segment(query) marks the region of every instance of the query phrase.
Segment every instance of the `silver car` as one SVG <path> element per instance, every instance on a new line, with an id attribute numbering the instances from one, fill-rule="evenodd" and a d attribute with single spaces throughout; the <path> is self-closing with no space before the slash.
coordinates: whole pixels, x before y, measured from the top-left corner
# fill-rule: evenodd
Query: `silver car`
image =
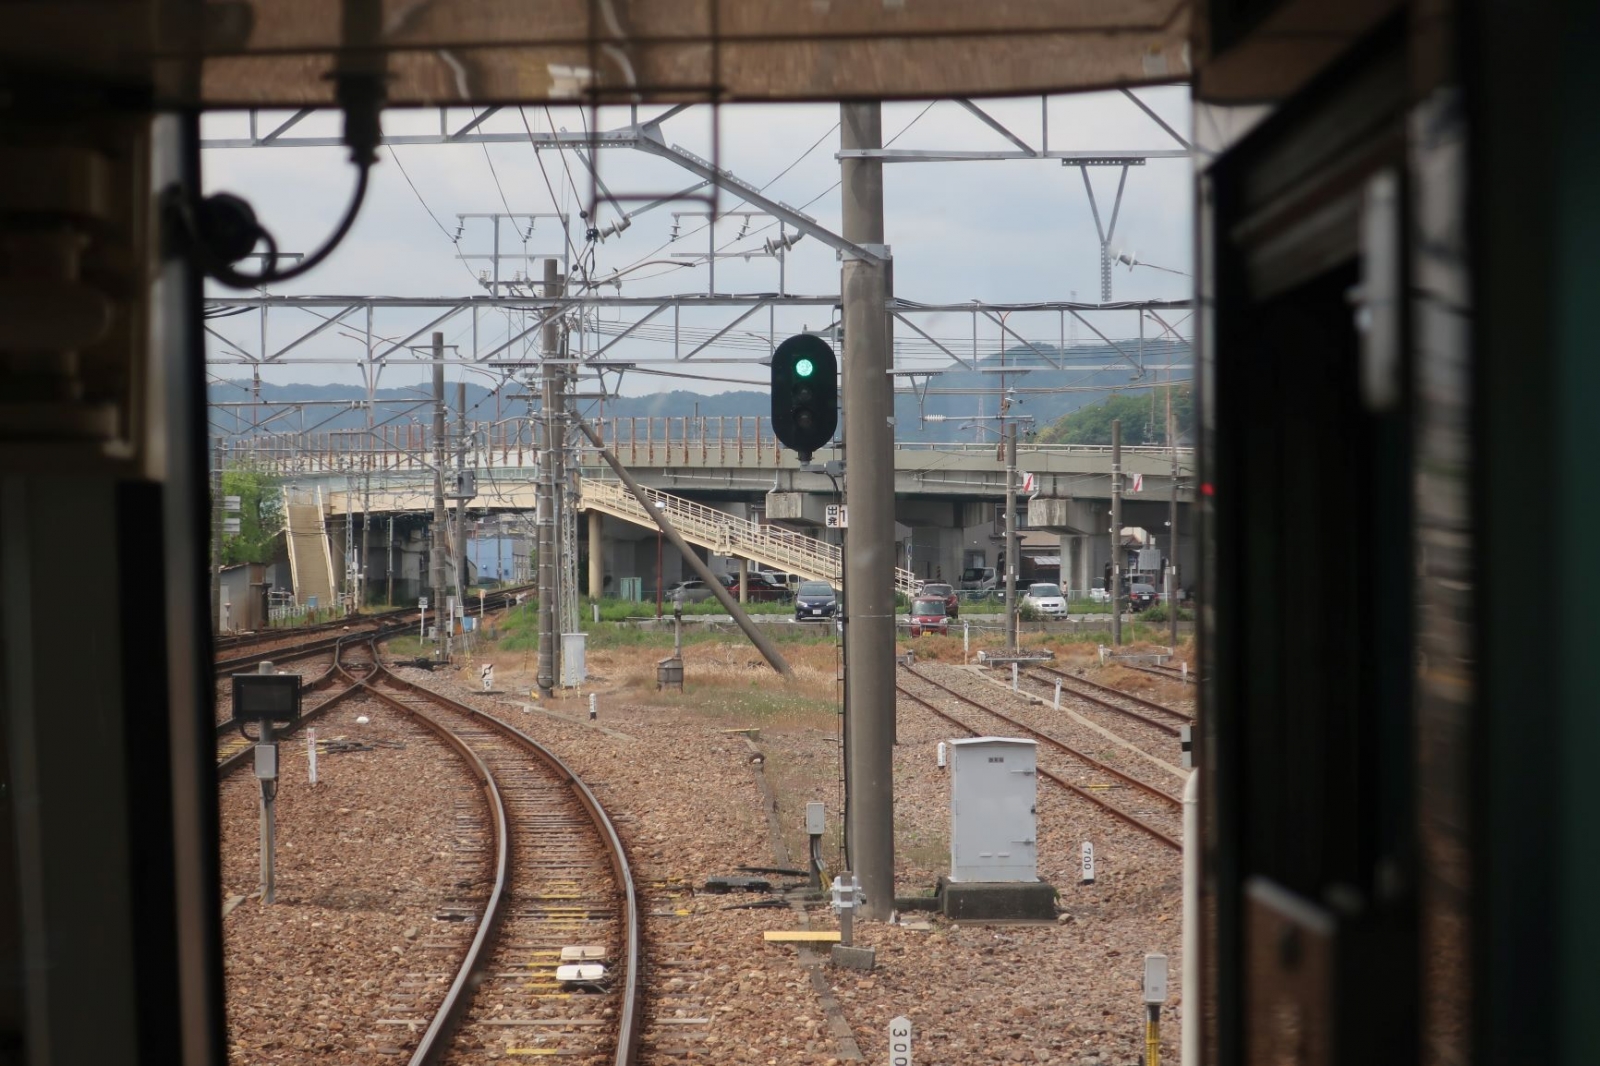
<path id="1" fill-rule="evenodd" d="M 1046 583 L 1036 583 L 1029 586 L 1022 602 L 1030 606 L 1040 614 L 1048 616 L 1057 616 L 1066 613 L 1066 601 L 1061 589 L 1058 585 Z"/>

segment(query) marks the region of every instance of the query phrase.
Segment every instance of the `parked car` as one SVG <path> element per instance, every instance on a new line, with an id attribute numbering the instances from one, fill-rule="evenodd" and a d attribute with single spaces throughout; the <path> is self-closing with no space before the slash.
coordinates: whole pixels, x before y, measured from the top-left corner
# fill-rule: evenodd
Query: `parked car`
<path id="1" fill-rule="evenodd" d="M 747 576 L 747 585 L 748 599 L 752 602 L 787 602 L 792 594 L 786 586 L 772 582 L 758 572 L 750 572 Z M 737 599 L 739 581 L 736 574 L 721 575 L 722 584 Z"/>
<path id="2" fill-rule="evenodd" d="M 1058 616 L 1066 613 L 1066 600 L 1059 585 L 1047 583 L 1036 583 L 1030 585 L 1022 600 L 1023 604 L 1030 606 L 1040 614 L 1048 616 Z"/>
<path id="3" fill-rule="evenodd" d="M 975 596 L 983 592 L 993 591 L 997 586 L 997 573 L 995 567 L 968 567 L 963 570 L 959 583 L 960 590 Z"/>
<path id="4" fill-rule="evenodd" d="M 1159 596 L 1153 585 L 1141 582 L 1131 583 L 1128 597 L 1131 609 L 1136 611 L 1153 606 L 1159 601 Z"/>
<path id="5" fill-rule="evenodd" d="M 952 620 L 959 616 L 959 598 L 954 588 L 949 583 L 928 583 L 921 586 L 918 596 L 932 598 L 936 597 L 944 599 L 946 606 L 946 613 Z"/>
<path id="6" fill-rule="evenodd" d="M 826 621 L 834 618 L 837 612 L 838 604 L 835 590 L 829 583 L 820 581 L 803 581 L 798 586 L 795 596 L 795 618 L 797 622 L 808 621 Z"/>
<path id="7" fill-rule="evenodd" d="M 700 579 L 691 579 L 679 583 L 665 590 L 664 597 L 667 603 L 674 602 L 681 598 L 683 603 L 697 603 L 702 602 L 713 597 L 713 591 Z"/>
<path id="8" fill-rule="evenodd" d="M 799 582 L 798 576 L 790 573 L 764 569 L 751 572 L 753 576 L 758 574 L 765 580 L 771 584 L 793 591 Z"/>
<path id="9" fill-rule="evenodd" d="M 910 613 L 910 633 L 914 637 L 926 632 L 948 633 L 948 618 L 945 608 L 945 602 L 942 598 L 920 597 L 913 601 Z"/>

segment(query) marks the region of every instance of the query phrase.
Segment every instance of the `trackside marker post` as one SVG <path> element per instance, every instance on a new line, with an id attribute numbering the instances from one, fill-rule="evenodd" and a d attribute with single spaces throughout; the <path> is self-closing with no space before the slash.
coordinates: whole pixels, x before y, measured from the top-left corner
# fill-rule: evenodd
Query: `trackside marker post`
<path id="1" fill-rule="evenodd" d="M 317 746 L 316 731 L 313 727 L 307 730 L 308 775 L 310 785 L 315 786 L 318 780 L 317 769 Z"/>
<path id="2" fill-rule="evenodd" d="M 1082 860 L 1082 884 L 1092 884 L 1095 880 L 1095 867 L 1093 844 L 1087 841 L 1082 844 Z"/>
<path id="3" fill-rule="evenodd" d="M 890 1066 L 912 1066 L 912 1026 L 910 1020 L 904 1016 L 898 1016 L 889 1022 L 889 1058 Z"/>

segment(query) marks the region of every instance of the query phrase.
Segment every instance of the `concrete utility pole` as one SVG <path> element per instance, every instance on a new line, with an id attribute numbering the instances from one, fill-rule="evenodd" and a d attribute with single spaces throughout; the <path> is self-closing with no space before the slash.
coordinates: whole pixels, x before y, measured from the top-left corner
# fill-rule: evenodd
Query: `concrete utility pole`
<path id="1" fill-rule="evenodd" d="M 1005 518 L 1005 588 L 1007 647 L 1012 654 L 1017 650 L 1019 622 L 1017 592 L 1019 542 L 1016 520 L 1017 489 L 1016 480 L 1017 456 L 1017 424 L 1013 422 L 1006 425 L 1005 452 L 1006 475 Z"/>
<path id="2" fill-rule="evenodd" d="M 887 920 L 894 906 L 894 850 L 892 757 L 896 706 L 894 667 L 895 652 L 893 402 L 891 369 L 892 341 L 885 302 L 892 291 L 892 269 L 884 243 L 882 161 L 849 157 L 841 161 L 843 237 L 885 257 L 878 261 L 847 259 L 842 264 L 844 441 L 846 448 L 846 501 L 850 518 L 843 575 L 848 594 L 845 639 L 849 678 L 846 692 L 847 862 L 861 882 L 866 898 L 861 915 L 870 920 Z M 882 147 L 880 104 L 841 104 L 841 149 L 874 149 Z"/>
<path id="3" fill-rule="evenodd" d="M 1112 421 L 1112 452 L 1111 553 L 1110 557 L 1111 571 L 1110 601 L 1112 610 L 1111 632 L 1113 645 L 1121 645 L 1121 561 L 1120 533 L 1122 522 L 1121 498 L 1122 488 L 1121 459 L 1121 431 L 1120 418 Z"/>
<path id="4" fill-rule="evenodd" d="M 1172 390 L 1169 384 L 1166 400 L 1166 431 L 1171 457 L 1169 513 L 1169 562 L 1166 577 L 1169 623 L 1169 645 L 1176 650 L 1178 640 L 1178 603 L 1176 598 L 1178 566 L 1178 466 L 1176 446 L 1175 425 L 1172 408 Z"/>
<path id="5" fill-rule="evenodd" d="M 432 602 L 436 619 L 443 617 L 445 604 L 446 528 L 446 517 L 444 493 L 445 436 L 446 432 L 444 344 L 444 333 L 435 331 L 432 336 L 434 413 L 433 432 L 434 495 L 431 546 L 431 574 Z M 440 631 L 442 636 L 447 630 L 442 625 Z"/>
<path id="6" fill-rule="evenodd" d="M 466 561 L 466 527 L 465 518 L 468 500 L 459 496 L 456 500 L 455 563 L 455 587 L 456 601 L 464 616 L 467 590 Z M 458 433 L 456 467 L 458 475 L 464 473 L 468 442 L 466 384 L 464 377 L 458 384 L 457 408 L 458 412 Z M 453 618 L 450 626 L 453 632 Z"/>
<path id="7" fill-rule="evenodd" d="M 543 324 L 541 348 L 544 359 L 541 371 L 541 416 L 539 424 L 540 480 L 536 514 L 538 537 L 539 657 L 536 683 L 541 698 L 552 697 L 555 685 L 555 621 L 557 616 L 558 530 L 557 494 L 560 488 L 555 469 L 558 440 L 556 423 L 557 377 L 560 371 L 552 362 L 558 347 L 559 327 L 553 312 Z M 556 259 L 545 259 L 544 264 L 544 292 L 547 297 L 560 296 L 562 287 Z"/>
<path id="8" fill-rule="evenodd" d="M 212 494 L 212 529 L 211 608 L 212 629 L 214 633 L 221 632 L 221 571 L 223 564 L 224 510 L 223 484 L 224 478 L 224 443 L 218 438 L 214 451 L 214 467 L 211 480 Z"/>

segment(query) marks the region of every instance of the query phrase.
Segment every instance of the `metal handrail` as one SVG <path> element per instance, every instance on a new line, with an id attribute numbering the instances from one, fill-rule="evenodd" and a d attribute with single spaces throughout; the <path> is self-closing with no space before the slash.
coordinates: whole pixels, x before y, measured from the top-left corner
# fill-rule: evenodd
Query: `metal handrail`
<path id="1" fill-rule="evenodd" d="M 766 524 L 757 523 L 654 489 L 643 490 L 652 505 L 661 502 L 667 515 L 685 538 L 723 554 L 732 554 L 755 559 L 811 579 L 842 583 L 842 555 L 839 547 L 806 535 Z M 654 520 L 637 499 L 618 482 L 585 478 L 580 481 L 583 508 L 594 506 L 639 525 L 655 528 Z M 896 567 L 895 590 L 911 595 L 921 583 L 911 571 Z"/>

